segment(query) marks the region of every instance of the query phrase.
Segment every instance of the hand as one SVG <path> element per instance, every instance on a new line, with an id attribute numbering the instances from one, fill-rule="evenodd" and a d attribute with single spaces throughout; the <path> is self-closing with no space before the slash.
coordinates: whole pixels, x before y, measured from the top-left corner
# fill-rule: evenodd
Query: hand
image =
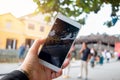
<path id="1" fill-rule="evenodd" d="M 56 72 L 55 72 L 52 70 L 46 67 L 45 67 L 39 63 L 38 52 L 40 45 L 44 43 L 45 40 L 41 40 L 39 39 L 35 41 L 32 46 L 28 52 L 28 53 L 23 63 L 20 67 L 22 69 L 28 73 L 28 76 L 30 80 L 49 80 L 59 77 L 61 74 L 62 76 L 62 69 L 60 71 Z M 68 57 L 63 64 L 62 68 L 65 68 L 69 63 L 70 59 L 70 56 L 68 56 Z"/>

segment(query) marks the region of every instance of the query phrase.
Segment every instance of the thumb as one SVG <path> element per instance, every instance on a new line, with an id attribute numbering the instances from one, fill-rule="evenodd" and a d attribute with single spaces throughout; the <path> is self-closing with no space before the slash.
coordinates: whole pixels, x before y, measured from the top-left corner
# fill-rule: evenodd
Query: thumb
<path id="1" fill-rule="evenodd" d="M 43 44 L 45 41 L 45 39 L 37 39 L 37 41 L 36 39 L 30 49 L 30 52 L 33 52 L 37 54 L 39 48 L 41 44 Z"/>

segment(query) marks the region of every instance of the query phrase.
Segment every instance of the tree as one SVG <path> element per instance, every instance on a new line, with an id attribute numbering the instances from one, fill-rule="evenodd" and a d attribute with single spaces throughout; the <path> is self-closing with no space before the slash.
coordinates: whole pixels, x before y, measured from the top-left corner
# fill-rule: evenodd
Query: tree
<path id="1" fill-rule="evenodd" d="M 92 12 L 97 13 L 103 5 L 104 3 L 107 4 L 111 4 L 112 8 L 111 8 L 112 10 L 111 17 L 116 17 L 117 15 L 115 14 L 119 11 L 120 1 L 120 0 L 32 0 L 38 5 L 38 9 L 37 7 L 36 12 L 49 13 L 50 13 L 53 18 L 58 12 L 60 12 L 65 15 L 69 17 L 72 17 L 76 19 L 79 23 L 84 24 L 85 24 L 85 17 L 84 17 L 80 19 L 76 18 L 79 16 L 84 13 L 86 13 L 87 16 L 90 12 Z M 110 23 L 110 22 L 111 21 L 107 22 Z"/>

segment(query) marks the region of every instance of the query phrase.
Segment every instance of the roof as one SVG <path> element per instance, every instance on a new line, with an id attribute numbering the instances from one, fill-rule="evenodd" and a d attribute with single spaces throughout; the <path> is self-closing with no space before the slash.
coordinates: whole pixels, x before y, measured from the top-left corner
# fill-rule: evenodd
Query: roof
<path id="1" fill-rule="evenodd" d="M 47 24 L 47 23 L 44 18 L 46 18 L 44 17 L 51 14 L 47 14 L 37 13 L 33 13 L 26 15 L 19 18 L 21 20 L 28 20 L 26 19 L 38 22 L 43 24 Z"/>
<path id="2" fill-rule="evenodd" d="M 12 17 L 12 19 L 14 19 L 23 24 L 24 24 L 22 21 L 17 18 L 11 13 L 10 12 L 8 13 L 0 14 L 1 17 L 7 16 L 10 20 L 11 18 L 8 17 Z"/>
<path id="3" fill-rule="evenodd" d="M 120 41 L 119 37 L 112 36 L 106 35 L 95 35 L 91 34 L 93 35 L 84 36 L 80 36 L 76 41 L 76 43 L 80 43 L 84 42 L 91 43 L 98 43 L 99 42 L 105 44 L 114 45 L 116 43 L 114 42 L 119 42 Z"/>

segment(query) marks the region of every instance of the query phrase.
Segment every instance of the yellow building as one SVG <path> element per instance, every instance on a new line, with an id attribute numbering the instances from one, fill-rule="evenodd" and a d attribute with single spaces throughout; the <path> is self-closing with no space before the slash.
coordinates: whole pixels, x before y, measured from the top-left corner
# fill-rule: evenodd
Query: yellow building
<path id="1" fill-rule="evenodd" d="M 39 21 L 35 21 L 38 19 L 35 20 L 36 15 L 32 15 L 32 14 L 24 16 L 20 18 L 17 18 L 12 15 L 13 14 L 7 13 L 6 14 L 0 15 L 0 49 L 18 49 L 20 45 L 24 42 L 27 45 L 31 46 L 31 45 L 35 39 L 39 38 L 46 37 L 48 33 L 51 28 L 49 25 L 44 24 Z"/>

